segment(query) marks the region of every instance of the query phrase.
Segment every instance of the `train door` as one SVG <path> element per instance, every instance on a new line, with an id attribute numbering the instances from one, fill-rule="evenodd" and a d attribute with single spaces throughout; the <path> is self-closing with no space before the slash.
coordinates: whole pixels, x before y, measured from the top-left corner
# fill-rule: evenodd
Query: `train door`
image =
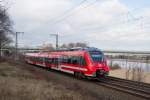
<path id="1" fill-rule="evenodd" d="M 80 58 L 80 67 L 82 68 L 86 68 L 87 64 L 87 63 L 84 56 L 80 56 L 79 60 Z"/>
<path id="2" fill-rule="evenodd" d="M 52 67 L 53 62 L 52 58 L 45 58 L 45 62 L 47 67 L 50 68 Z"/>
<path id="3" fill-rule="evenodd" d="M 43 57 L 43 66 L 46 67 L 45 57 Z"/>
<path id="4" fill-rule="evenodd" d="M 58 70 L 59 69 L 58 58 L 52 58 L 51 61 L 52 59 L 51 64 L 52 69 L 54 69 Z"/>
<path id="5" fill-rule="evenodd" d="M 62 58 L 60 57 L 56 57 L 55 60 L 55 66 L 59 71 L 61 68 L 60 69 Z"/>

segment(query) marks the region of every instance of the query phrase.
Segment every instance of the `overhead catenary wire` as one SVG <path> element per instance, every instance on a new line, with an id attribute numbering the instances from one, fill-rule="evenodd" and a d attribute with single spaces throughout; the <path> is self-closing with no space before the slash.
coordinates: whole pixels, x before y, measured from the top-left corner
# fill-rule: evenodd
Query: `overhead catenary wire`
<path id="1" fill-rule="evenodd" d="M 64 16 L 63 14 L 61 18 L 60 16 L 60 18 L 55 20 L 54 23 L 51 24 L 56 24 L 61 22 L 70 17 L 71 16 L 73 16 L 73 14 L 80 10 L 80 11 L 87 8 L 91 6 L 97 2 L 101 0 L 95 0 L 95 1 L 90 3 L 87 5 L 83 6 L 87 1 L 88 3 L 88 0 L 85 0 L 81 3 L 79 3 L 81 4 L 76 7 L 71 9 L 73 10 L 69 10 L 71 11 L 67 13 L 67 10 L 65 14 L 64 12 Z"/>
<path id="2" fill-rule="evenodd" d="M 50 24 L 52 22 L 54 23 L 58 20 L 59 20 L 69 14 L 72 13 L 72 12 L 83 4 L 87 2 L 89 0 L 82 0 L 81 2 L 67 10 L 60 14 L 61 15 L 56 16 L 56 18 L 50 20 Z M 53 21 L 54 21 L 55 22 L 53 22 Z"/>
<path id="3" fill-rule="evenodd" d="M 103 30 L 108 30 L 108 28 L 117 27 L 115 26 L 129 24 L 130 23 L 140 21 L 141 24 L 142 22 L 141 26 L 142 25 L 140 28 L 143 28 L 143 23 L 144 24 L 142 19 L 145 17 L 141 16 L 138 16 L 138 17 L 132 14 L 131 12 L 135 11 L 141 8 L 137 8 L 135 9 L 131 10 L 133 11 L 127 11 L 129 12 L 125 13 L 127 17 L 126 16 L 126 20 L 122 21 L 120 21 L 116 23 L 116 20 L 115 22 L 105 26 L 96 26 L 91 28 L 91 25 L 90 28 L 86 27 L 82 30 L 86 30 L 87 31 L 92 29 L 93 30 L 99 29 L 105 31 Z M 119 17 L 122 16 L 121 14 Z M 117 15 L 117 17 L 118 17 L 118 16 Z M 117 21 L 118 21 L 118 20 L 117 19 Z"/>
<path id="4" fill-rule="evenodd" d="M 94 4 L 98 1 L 101 1 L 99 0 L 95 0 L 95 1 L 90 3 L 90 4 L 83 6 L 82 6 L 83 3 L 84 5 L 85 1 L 81 3 L 81 5 L 79 6 L 75 8 L 77 9 L 74 9 L 69 13 L 65 15 L 61 18 L 55 21 L 53 24 L 56 24 L 61 22 L 73 15 L 74 13 L 80 10 L 80 11 L 89 7 Z M 112 26 L 117 25 L 133 22 L 135 21 L 139 21 L 139 20 L 143 18 L 141 17 L 136 17 L 133 15 L 132 15 L 130 11 L 128 11 L 127 16 L 127 20 L 126 21 L 122 21 L 118 23 L 113 23 L 108 26 Z M 134 10 L 138 10 L 136 9 L 138 8 L 134 9 Z M 85 0 L 87 1 L 89 0 Z M 99 28 L 98 26 L 97 28 Z M 129 19 L 129 17 L 130 17 L 130 18 Z M 94 27 L 94 29 L 95 29 L 95 28 Z"/>
<path id="5" fill-rule="evenodd" d="M 76 12 L 80 10 L 80 11 L 84 9 L 89 7 L 94 4 L 98 1 L 99 1 L 101 0 L 96 0 L 93 2 L 87 3 L 87 4 L 85 3 L 89 1 L 88 0 L 84 0 L 80 3 L 79 4 L 79 5 L 75 7 L 73 7 L 64 13 L 63 13 L 62 17 L 58 17 L 60 18 L 53 21 L 55 22 L 52 24 L 56 24 L 59 23 L 63 21 L 71 16 L 73 16 Z M 93 28 L 95 29 L 99 28 L 103 29 L 101 28 L 105 29 L 107 27 L 107 28 L 113 26 L 111 27 L 115 27 L 117 24 L 117 26 L 122 24 L 123 25 L 128 23 L 135 22 L 140 20 L 140 22 L 142 18 L 143 20 L 143 17 L 142 16 L 138 17 L 134 16 L 129 10 L 128 13 L 125 14 L 128 16 L 126 21 L 122 21 L 117 23 L 108 24 L 110 25 L 102 27 L 97 26 L 99 27 Z M 135 9 L 133 10 L 135 10 L 139 9 L 137 8 Z"/>
<path id="6" fill-rule="evenodd" d="M 113 23 L 105 26 L 99 26 L 92 28 L 94 30 L 99 29 L 103 29 L 103 30 L 107 29 L 111 27 L 115 27 L 122 24 L 123 25 L 127 24 L 128 23 L 139 21 L 141 18 L 140 17 L 138 18 L 126 21 L 121 21 L 117 23 Z M 87 31 L 92 29 L 90 28 L 91 29 L 87 28 L 82 29 L 84 30 L 88 30 Z"/>

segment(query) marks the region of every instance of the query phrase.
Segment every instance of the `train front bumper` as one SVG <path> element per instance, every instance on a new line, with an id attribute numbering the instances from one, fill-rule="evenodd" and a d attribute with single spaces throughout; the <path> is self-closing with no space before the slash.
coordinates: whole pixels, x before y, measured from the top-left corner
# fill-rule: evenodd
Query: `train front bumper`
<path id="1" fill-rule="evenodd" d="M 94 76 L 99 78 L 100 77 L 104 77 L 109 75 L 109 72 L 107 72 L 103 70 L 97 70 L 94 74 Z"/>

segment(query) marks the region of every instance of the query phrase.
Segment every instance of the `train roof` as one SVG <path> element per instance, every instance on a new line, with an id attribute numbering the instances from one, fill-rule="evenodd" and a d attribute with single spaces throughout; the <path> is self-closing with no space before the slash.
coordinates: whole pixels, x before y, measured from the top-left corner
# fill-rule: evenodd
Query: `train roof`
<path id="1" fill-rule="evenodd" d="M 28 53 L 24 54 L 27 56 L 40 57 L 49 57 L 47 58 L 55 57 L 59 57 L 63 55 L 68 56 L 83 56 L 85 52 L 86 51 L 66 51 L 62 52 L 50 52 L 36 53 Z"/>
<path id="2" fill-rule="evenodd" d="M 75 47 L 73 48 L 61 48 L 55 51 L 102 51 L 100 49 L 93 47 Z"/>
<path id="3" fill-rule="evenodd" d="M 27 53 L 24 55 L 29 56 L 42 56 L 40 57 L 44 56 L 42 57 L 47 56 L 47 54 L 47 53 L 42 52 L 44 53 L 41 52 L 39 53 Z"/>
<path id="4" fill-rule="evenodd" d="M 52 57 L 60 57 L 61 55 L 72 56 L 83 56 L 85 52 L 90 51 L 102 51 L 97 48 L 92 47 L 88 47 L 84 48 L 78 47 L 74 48 L 71 48 L 67 50 L 62 49 L 64 50 L 60 50 L 48 52 L 33 53 L 28 53 L 24 54 L 27 56 L 42 57 L 49 57 L 47 58 Z"/>

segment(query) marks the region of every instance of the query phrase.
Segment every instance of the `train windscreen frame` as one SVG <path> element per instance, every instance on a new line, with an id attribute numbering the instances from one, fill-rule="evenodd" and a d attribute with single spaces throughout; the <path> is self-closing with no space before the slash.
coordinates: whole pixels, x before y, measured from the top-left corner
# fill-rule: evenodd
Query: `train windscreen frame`
<path id="1" fill-rule="evenodd" d="M 89 51 L 90 56 L 94 63 L 95 62 L 100 63 L 104 61 L 104 56 L 103 52 L 99 51 Z"/>

